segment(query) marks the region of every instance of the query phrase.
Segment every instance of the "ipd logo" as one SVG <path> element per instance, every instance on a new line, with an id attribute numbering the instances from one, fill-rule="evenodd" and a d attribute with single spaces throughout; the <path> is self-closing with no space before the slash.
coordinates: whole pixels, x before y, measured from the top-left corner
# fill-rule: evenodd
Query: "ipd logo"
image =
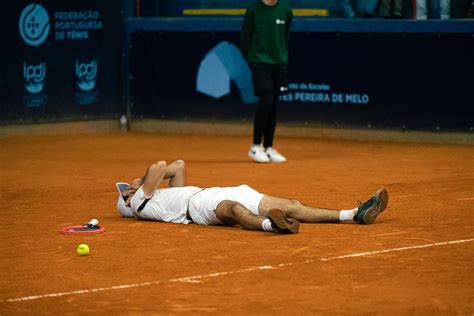
<path id="1" fill-rule="evenodd" d="M 23 74 L 25 82 L 25 87 L 28 92 L 32 94 L 38 94 L 44 89 L 46 73 L 46 66 L 45 61 L 37 65 L 27 65 L 25 62 L 23 65 Z"/>
<path id="2" fill-rule="evenodd" d="M 50 21 L 48 13 L 44 7 L 38 4 L 32 3 L 25 7 L 22 12 L 20 16 L 19 23 L 19 28 L 20 34 L 25 43 L 31 46 L 37 46 L 42 44 L 46 39 L 49 33 L 50 27 Z"/>
<path id="3" fill-rule="evenodd" d="M 89 63 L 81 63 L 76 60 L 76 71 L 75 69 L 77 80 L 77 84 L 80 90 L 87 92 L 93 90 L 95 86 L 97 74 L 97 60 L 93 60 Z"/>

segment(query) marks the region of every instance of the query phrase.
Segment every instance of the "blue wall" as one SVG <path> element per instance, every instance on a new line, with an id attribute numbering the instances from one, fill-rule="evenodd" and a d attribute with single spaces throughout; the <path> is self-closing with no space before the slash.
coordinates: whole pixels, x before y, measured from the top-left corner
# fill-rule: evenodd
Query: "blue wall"
<path id="1" fill-rule="evenodd" d="M 1 67 L 0 86 L 1 122 L 10 122 L 51 121 L 115 116 L 123 110 L 121 71 L 122 67 L 123 19 L 121 15 L 122 7 L 120 1 L 112 5 L 99 1 L 91 1 L 71 0 L 67 1 L 39 0 L 34 2 L 21 0 L 11 2 L 7 22 L 8 26 L 7 41 L 9 48 L 4 50 L 6 61 Z M 44 36 L 36 37 L 41 31 Z"/>
<path id="2" fill-rule="evenodd" d="M 290 44 L 289 80 L 291 84 L 289 92 L 282 97 L 278 120 L 297 123 L 319 123 L 328 125 L 433 130 L 453 130 L 468 131 L 474 127 L 474 58 L 474 22 L 452 21 L 386 21 L 299 19 L 295 21 Z M 127 26 L 132 35 L 131 63 L 132 115 L 139 117 L 205 119 L 252 120 L 256 104 L 244 104 L 238 87 L 232 81 L 230 93 L 217 99 L 196 91 L 196 77 L 205 55 L 224 40 L 238 47 L 241 19 L 181 19 L 174 20 L 130 20 Z"/>

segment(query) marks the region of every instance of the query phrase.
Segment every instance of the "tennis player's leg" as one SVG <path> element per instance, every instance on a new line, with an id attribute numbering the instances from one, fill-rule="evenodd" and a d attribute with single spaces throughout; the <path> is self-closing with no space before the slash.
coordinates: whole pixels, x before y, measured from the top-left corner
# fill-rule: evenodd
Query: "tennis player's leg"
<path id="1" fill-rule="evenodd" d="M 271 210 L 267 212 L 266 216 L 256 215 L 239 203 L 231 200 L 225 200 L 220 202 L 214 213 L 220 221 L 225 225 L 229 226 L 240 225 L 242 228 L 250 230 L 260 230 L 284 234 L 293 234 L 299 232 L 299 225 L 298 221 L 286 217 L 283 211 L 276 209 Z"/>
<path id="2" fill-rule="evenodd" d="M 388 204 L 388 192 L 384 189 L 380 189 L 364 203 L 359 202 L 359 206 L 355 208 L 346 210 L 339 210 L 320 208 L 308 206 L 295 199 L 289 199 L 264 195 L 259 203 L 258 210 L 259 215 L 265 216 L 271 210 L 276 208 L 282 210 L 286 216 L 302 222 L 313 223 L 328 223 L 335 222 L 354 221 L 360 224 L 372 224 L 375 220 L 386 208 Z"/>
<path id="3" fill-rule="evenodd" d="M 312 223 L 323 223 L 340 222 L 340 211 L 335 210 L 308 206 L 295 199 L 291 199 L 276 197 L 268 195 L 264 195 L 259 205 L 259 214 L 264 216 L 272 209 L 278 209 L 283 210 L 287 217 L 294 218 L 301 222 Z"/>
<path id="4" fill-rule="evenodd" d="M 216 209 L 215 213 L 218 219 L 223 223 L 228 226 L 241 225 L 244 229 L 255 230 L 262 230 L 262 223 L 265 218 L 264 216 L 256 215 L 239 203 L 234 201 L 229 200 L 225 200 L 220 202 Z"/>

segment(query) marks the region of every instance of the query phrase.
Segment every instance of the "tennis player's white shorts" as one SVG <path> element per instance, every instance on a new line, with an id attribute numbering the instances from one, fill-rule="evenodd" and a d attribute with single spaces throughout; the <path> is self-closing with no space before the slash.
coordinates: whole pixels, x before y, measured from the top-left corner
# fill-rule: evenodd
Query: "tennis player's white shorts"
<path id="1" fill-rule="evenodd" d="M 258 207 L 264 195 L 264 194 L 258 192 L 247 185 L 241 185 L 236 187 L 215 187 L 202 190 L 190 198 L 189 203 L 189 213 L 194 223 L 202 225 L 220 225 L 224 224 L 216 217 L 215 211 L 220 203 L 225 200 L 235 201 L 241 204 L 246 208 L 250 210 L 253 214 L 258 215 Z"/>

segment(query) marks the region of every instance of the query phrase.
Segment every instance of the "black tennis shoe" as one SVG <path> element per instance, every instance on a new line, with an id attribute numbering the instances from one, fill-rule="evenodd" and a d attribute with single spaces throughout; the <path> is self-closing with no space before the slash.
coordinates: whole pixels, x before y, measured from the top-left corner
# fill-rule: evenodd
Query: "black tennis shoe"
<path id="1" fill-rule="evenodd" d="M 380 189 L 368 200 L 366 202 L 362 203 L 359 202 L 359 206 L 356 214 L 353 219 L 359 224 L 372 224 L 380 213 L 381 213 L 386 209 L 388 202 L 388 192 L 384 189 Z"/>

